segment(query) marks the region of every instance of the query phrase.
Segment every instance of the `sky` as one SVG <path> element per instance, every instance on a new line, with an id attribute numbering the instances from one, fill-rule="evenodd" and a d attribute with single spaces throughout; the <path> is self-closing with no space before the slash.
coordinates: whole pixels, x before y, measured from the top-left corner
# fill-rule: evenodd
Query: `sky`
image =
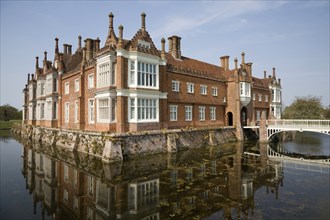
<path id="1" fill-rule="evenodd" d="M 24 1 L 1 1 L 1 72 L 0 76 L 1 86 L 0 105 L 9 104 L 19 109 L 22 109 L 23 99 L 22 91 L 27 81 L 27 74 L 35 72 L 35 57 L 39 56 L 40 66 L 44 56 L 44 51 L 48 51 L 48 60 L 54 61 L 55 37 L 59 38 L 59 50 L 63 51 L 63 43 L 73 44 L 72 52 L 76 51 L 78 44 L 78 34 L 84 39 L 100 37 L 102 48 L 107 37 L 109 22 L 108 15 L 111 11 L 114 15 L 114 28 L 118 37 L 118 25 L 124 25 L 123 37 L 130 40 L 141 26 L 141 13 L 146 12 L 146 28 L 158 49 L 161 49 L 161 38 L 176 35 L 181 37 L 181 52 L 183 56 L 189 57 L 220 66 L 220 57 L 226 55 L 230 56 L 230 68 L 234 68 L 234 60 L 236 56 L 241 63 L 241 53 L 245 51 L 245 62 L 252 62 L 253 76 L 262 78 L 266 69 L 267 75 L 272 74 L 272 68 L 276 67 L 276 76 L 281 79 L 283 99 L 283 105 L 288 106 L 298 97 L 314 96 L 321 97 L 323 106 L 329 106 L 330 71 L 329 66 L 330 54 L 329 49 L 330 1 L 180 1 Z"/>

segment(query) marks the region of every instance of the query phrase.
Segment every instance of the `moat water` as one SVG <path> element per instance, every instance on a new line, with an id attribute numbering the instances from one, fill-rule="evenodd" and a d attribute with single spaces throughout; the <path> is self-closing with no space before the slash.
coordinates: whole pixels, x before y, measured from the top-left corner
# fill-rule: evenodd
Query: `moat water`
<path id="1" fill-rule="evenodd" d="M 227 144 L 180 152 L 176 154 L 155 155 L 107 165 L 97 158 L 83 154 L 70 152 L 66 150 L 43 146 L 22 141 L 8 134 L 1 136 L 0 144 L 1 164 L 0 219 L 140 219 L 147 220 L 170 219 L 330 219 L 330 165 L 319 165 L 302 162 L 278 161 L 267 157 L 267 144 L 262 144 L 245 142 Z M 291 141 L 272 146 L 272 149 L 306 155 L 329 156 L 330 135 L 308 133 L 300 133 Z"/>

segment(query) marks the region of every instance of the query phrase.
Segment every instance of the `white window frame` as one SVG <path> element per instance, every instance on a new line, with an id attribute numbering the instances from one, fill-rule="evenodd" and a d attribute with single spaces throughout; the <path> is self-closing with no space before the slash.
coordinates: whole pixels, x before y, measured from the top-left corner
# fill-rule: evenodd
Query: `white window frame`
<path id="1" fill-rule="evenodd" d="M 194 83 L 187 83 L 187 93 L 194 93 Z"/>
<path id="2" fill-rule="evenodd" d="M 250 97 L 251 95 L 251 87 L 250 83 L 244 82 L 240 82 L 240 97 Z"/>
<path id="3" fill-rule="evenodd" d="M 205 85 L 200 85 L 200 94 L 203 95 L 207 95 L 207 86 Z"/>
<path id="4" fill-rule="evenodd" d="M 94 74 L 90 74 L 89 76 L 88 74 L 88 89 L 90 89 L 94 88 Z"/>
<path id="5" fill-rule="evenodd" d="M 95 122 L 95 99 L 88 99 L 88 120 L 89 124 L 94 124 Z M 93 102 L 93 105 L 91 105 L 91 102 Z"/>
<path id="6" fill-rule="evenodd" d="M 265 102 L 268 102 L 269 100 L 269 96 L 267 95 L 265 95 Z"/>
<path id="7" fill-rule="evenodd" d="M 69 82 L 66 82 L 64 88 L 64 94 L 69 94 L 70 86 L 69 88 L 70 84 Z"/>
<path id="8" fill-rule="evenodd" d="M 78 92 L 80 88 L 80 80 L 79 79 L 75 79 L 74 83 L 75 87 L 75 92 Z"/>
<path id="9" fill-rule="evenodd" d="M 74 109 L 75 123 L 79 122 L 78 121 L 78 120 L 79 114 L 78 116 L 79 112 L 79 105 L 78 101 L 75 101 L 75 109 Z"/>
<path id="10" fill-rule="evenodd" d="M 199 121 L 205 121 L 205 107 L 203 106 L 199 106 Z"/>
<path id="11" fill-rule="evenodd" d="M 253 93 L 253 101 L 257 100 L 256 99 L 256 95 L 257 94 Z"/>
<path id="12" fill-rule="evenodd" d="M 193 119 L 193 106 L 185 106 L 185 121 L 192 121 Z"/>
<path id="13" fill-rule="evenodd" d="M 108 60 L 108 61 L 97 64 L 97 88 L 100 88 L 110 86 L 110 60 Z"/>
<path id="14" fill-rule="evenodd" d="M 211 121 L 215 121 L 216 119 L 216 107 L 210 107 L 210 119 Z"/>
<path id="15" fill-rule="evenodd" d="M 152 122 L 159 122 L 159 99 L 157 98 L 145 97 L 140 96 L 142 97 L 130 97 L 129 100 L 128 105 L 129 113 L 128 111 L 129 118 L 130 119 L 128 119 L 130 123 Z"/>
<path id="16" fill-rule="evenodd" d="M 180 90 L 180 81 L 174 80 L 172 80 L 172 91 L 177 92 L 181 91 Z"/>
<path id="17" fill-rule="evenodd" d="M 104 123 L 110 123 L 110 104 L 111 102 L 109 97 L 104 97 L 106 98 L 98 98 L 97 101 L 97 122 Z M 108 110 L 107 112 L 108 118 L 101 118 L 100 115 L 101 117 L 100 107 L 104 109 L 105 109 L 105 113 L 107 108 Z M 100 101 L 104 101 L 107 100 L 108 105 L 106 106 L 100 106 Z"/>
<path id="18" fill-rule="evenodd" d="M 261 102 L 262 100 L 262 94 L 258 94 L 258 101 Z"/>
<path id="19" fill-rule="evenodd" d="M 212 96 L 218 96 L 218 88 L 216 87 L 212 87 Z"/>
<path id="20" fill-rule="evenodd" d="M 178 108 L 178 105 L 171 105 L 169 106 L 170 110 L 170 121 L 177 121 L 178 119 L 177 114 L 178 116 L 178 110 L 177 112 Z"/>
<path id="21" fill-rule="evenodd" d="M 145 62 L 138 60 L 137 63 L 137 87 L 142 88 L 158 88 L 158 68 L 159 68 L 157 64 L 156 64 Z"/>
<path id="22" fill-rule="evenodd" d="M 65 123 L 68 123 L 69 121 L 69 117 L 70 107 L 69 102 L 65 102 L 64 109 L 64 115 Z"/>

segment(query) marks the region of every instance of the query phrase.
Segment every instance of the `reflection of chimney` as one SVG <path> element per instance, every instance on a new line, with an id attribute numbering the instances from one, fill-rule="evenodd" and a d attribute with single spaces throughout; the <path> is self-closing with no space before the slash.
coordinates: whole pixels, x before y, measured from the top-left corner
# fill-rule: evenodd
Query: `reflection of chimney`
<path id="1" fill-rule="evenodd" d="M 34 74 L 31 74 L 31 80 L 34 80 Z"/>

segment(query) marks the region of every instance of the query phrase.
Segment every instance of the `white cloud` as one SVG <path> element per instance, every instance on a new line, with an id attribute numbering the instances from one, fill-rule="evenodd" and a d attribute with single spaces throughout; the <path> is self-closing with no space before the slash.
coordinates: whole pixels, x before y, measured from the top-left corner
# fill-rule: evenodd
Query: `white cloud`
<path id="1" fill-rule="evenodd" d="M 221 1 L 219 2 L 202 2 L 200 6 L 196 8 L 190 7 L 185 4 L 184 8 L 183 13 L 173 13 L 176 14 L 181 14 L 179 15 L 175 15 L 169 14 L 161 26 L 157 29 L 152 32 L 152 35 L 155 37 L 166 36 L 176 34 L 180 34 L 187 31 L 197 28 L 201 26 L 215 21 L 219 22 L 223 22 L 229 19 L 245 15 L 246 14 L 263 11 L 281 7 L 286 3 L 284 2 L 274 2 L 252 1 Z M 242 18 L 237 26 L 241 25 L 246 24 L 247 20 Z"/>

